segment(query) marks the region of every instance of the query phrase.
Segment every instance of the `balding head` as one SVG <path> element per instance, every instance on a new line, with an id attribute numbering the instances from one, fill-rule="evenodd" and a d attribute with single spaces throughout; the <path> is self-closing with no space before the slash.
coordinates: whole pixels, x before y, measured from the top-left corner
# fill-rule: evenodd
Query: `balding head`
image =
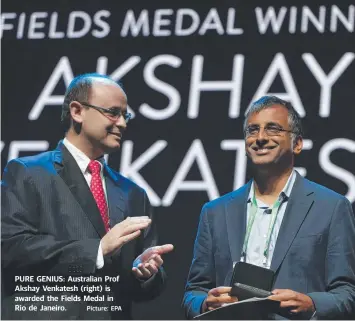
<path id="1" fill-rule="evenodd" d="M 113 85 L 119 87 L 124 94 L 124 91 L 121 83 L 116 82 L 106 75 L 102 75 L 97 73 L 88 73 L 86 74 L 80 75 L 74 78 L 69 85 L 66 91 L 65 96 L 64 102 L 62 108 L 61 120 L 65 128 L 65 131 L 69 129 L 71 125 L 70 104 L 72 101 L 87 102 L 90 97 L 91 90 L 95 83 L 102 84 Z"/>

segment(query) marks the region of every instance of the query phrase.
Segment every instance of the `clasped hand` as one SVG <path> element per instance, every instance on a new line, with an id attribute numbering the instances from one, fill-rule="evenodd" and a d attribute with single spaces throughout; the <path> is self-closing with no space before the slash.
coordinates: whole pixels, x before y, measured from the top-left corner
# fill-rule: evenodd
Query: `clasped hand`
<path id="1" fill-rule="evenodd" d="M 138 237 L 142 232 L 145 229 L 151 224 L 151 219 L 145 215 L 140 217 L 128 217 L 123 221 L 115 225 L 101 240 L 101 247 L 104 256 L 111 254 L 122 247 L 125 244 Z M 163 263 L 162 255 L 173 250 L 173 244 L 164 244 L 166 245 L 152 247 L 147 249 L 134 260 L 132 271 L 137 278 L 144 279 L 150 278 L 154 274 L 158 272 L 159 268 Z"/>
<path id="2" fill-rule="evenodd" d="M 220 307 L 224 305 L 224 304 L 236 302 L 238 301 L 238 299 L 229 295 L 230 291 L 231 291 L 231 287 L 224 287 L 220 287 L 214 288 L 209 291 L 207 297 L 203 303 L 202 308 L 202 312 L 210 311 Z"/>
<path id="3" fill-rule="evenodd" d="M 134 260 L 132 271 L 137 278 L 146 279 L 150 278 L 153 275 L 158 272 L 159 268 L 163 263 L 163 259 L 162 259 L 161 255 L 171 252 L 173 249 L 173 244 L 164 244 L 166 245 L 151 247 L 147 249 L 140 255 Z"/>
<path id="4" fill-rule="evenodd" d="M 288 308 L 291 313 L 310 312 L 314 313 L 315 309 L 313 302 L 311 298 L 305 294 L 294 291 L 287 289 L 276 289 L 272 291 L 273 295 L 267 297 L 272 300 L 279 301 L 281 302 L 280 305 L 281 308 Z"/>

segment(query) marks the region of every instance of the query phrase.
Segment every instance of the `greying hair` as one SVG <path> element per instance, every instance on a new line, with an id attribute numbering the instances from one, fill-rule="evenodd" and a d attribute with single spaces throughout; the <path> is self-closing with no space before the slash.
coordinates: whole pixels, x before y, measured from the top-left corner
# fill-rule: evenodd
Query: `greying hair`
<path id="1" fill-rule="evenodd" d="M 260 112 L 260 111 L 268 108 L 274 105 L 280 105 L 284 107 L 288 110 L 288 122 L 290 129 L 292 132 L 292 137 L 293 143 L 299 137 L 303 137 L 303 131 L 301 122 L 301 118 L 291 103 L 281 99 L 275 96 L 263 96 L 252 104 L 245 112 L 245 118 L 243 128 L 245 132 L 247 126 L 247 122 L 251 114 Z"/>
<path id="2" fill-rule="evenodd" d="M 123 87 L 120 82 L 116 82 L 108 76 L 96 73 L 88 73 L 77 76 L 73 79 L 69 85 L 66 91 L 63 104 L 62 106 L 61 121 L 65 128 L 65 131 L 69 129 L 71 125 L 70 104 L 73 101 L 84 102 L 88 102 L 89 97 L 92 84 L 96 81 L 106 82 L 108 84 L 114 84 L 119 86 L 123 91 Z"/>

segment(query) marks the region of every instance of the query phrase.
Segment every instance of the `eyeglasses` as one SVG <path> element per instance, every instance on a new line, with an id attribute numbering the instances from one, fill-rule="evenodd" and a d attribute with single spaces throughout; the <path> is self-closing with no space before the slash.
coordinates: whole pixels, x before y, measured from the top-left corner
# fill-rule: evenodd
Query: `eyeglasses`
<path id="1" fill-rule="evenodd" d="M 264 132 L 265 132 L 267 136 L 278 136 L 282 133 L 280 132 L 285 132 L 294 133 L 293 131 L 284 129 L 282 127 L 275 125 L 267 125 L 264 127 Z M 261 127 L 258 125 L 252 125 L 248 127 L 247 127 L 244 132 L 247 137 L 254 137 L 258 135 Z"/>
<path id="2" fill-rule="evenodd" d="M 132 114 L 122 110 L 120 107 L 118 107 L 104 108 L 92 105 L 85 102 L 78 102 L 81 104 L 87 107 L 93 108 L 103 114 L 104 116 L 113 121 L 117 121 L 122 115 L 126 122 L 127 124 L 132 117 Z"/>

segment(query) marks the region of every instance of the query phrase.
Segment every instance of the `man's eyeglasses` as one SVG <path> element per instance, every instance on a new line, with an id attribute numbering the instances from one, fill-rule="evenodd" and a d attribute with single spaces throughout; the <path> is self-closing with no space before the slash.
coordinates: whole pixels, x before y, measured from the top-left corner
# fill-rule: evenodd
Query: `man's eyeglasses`
<path id="1" fill-rule="evenodd" d="M 280 132 L 285 132 L 294 133 L 293 131 L 284 129 L 282 127 L 275 125 L 267 125 L 264 127 L 264 132 L 269 136 L 278 136 L 282 133 Z M 245 129 L 245 136 L 248 137 L 254 137 L 258 135 L 261 127 L 258 125 L 251 125 Z"/>
<path id="2" fill-rule="evenodd" d="M 127 124 L 132 117 L 132 114 L 125 111 L 122 111 L 122 109 L 118 107 L 104 108 L 92 105 L 85 102 L 78 102 L 81 104 L 87 107 L 92 108 L 98 111 L 104 115 L 104 116 L 113 121 L 116 121 L 122 116 L 125 120 Z"/>

